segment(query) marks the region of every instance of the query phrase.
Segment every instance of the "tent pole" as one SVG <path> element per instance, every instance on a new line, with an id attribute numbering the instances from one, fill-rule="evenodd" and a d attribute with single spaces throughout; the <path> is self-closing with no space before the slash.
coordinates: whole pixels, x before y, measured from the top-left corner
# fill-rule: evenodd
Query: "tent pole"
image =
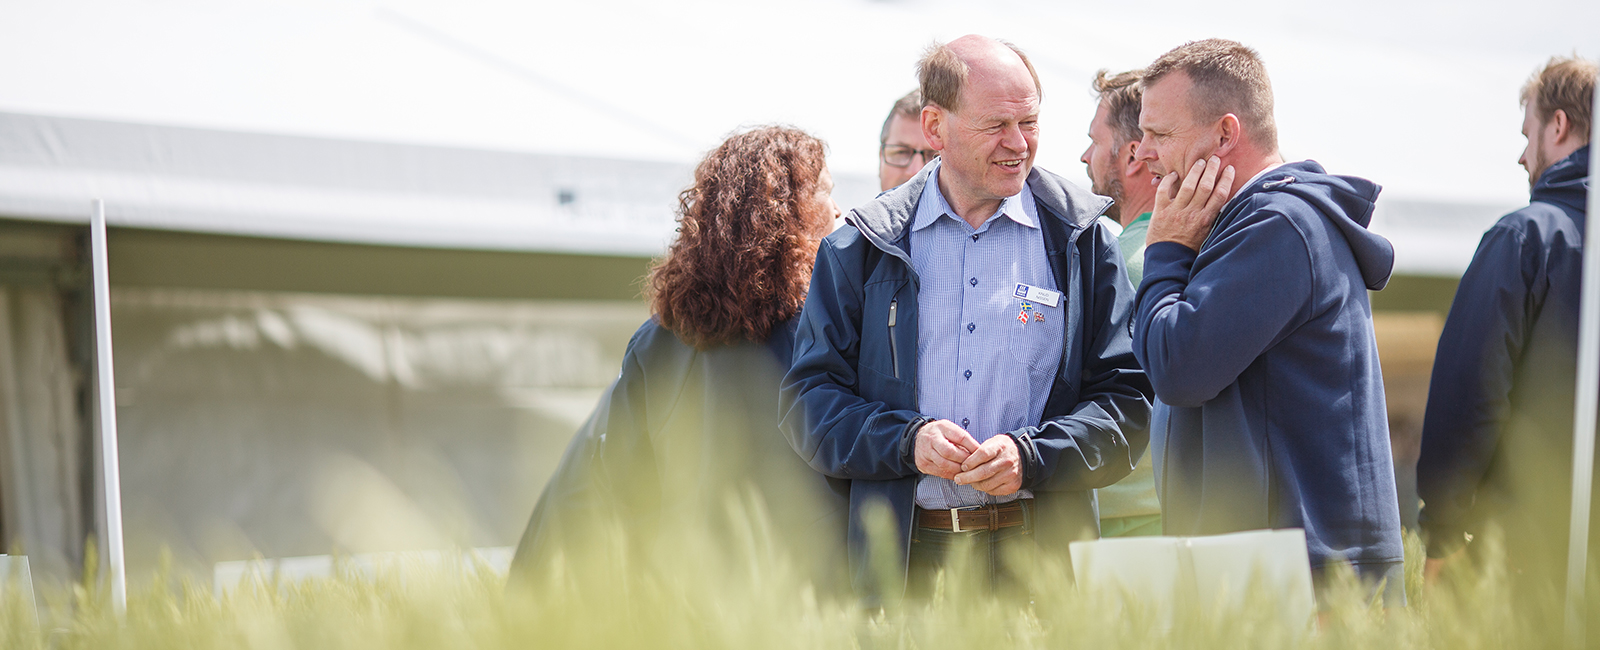
<path id="1" fill-rule="evenodd" d="M 113 608 L 119 618 L 126 612 L 126 580 L 122 524 L 120 465 L 116 419 L 108 279 L 106 227 L 103 202 L 97 199 L 92 202 L 91 231 L 91 248 L 98 390 L 98 416 L 106 525 L 103 543 L 107 556 L 107 568 Z"/>
<path id="2" fill-rule="evenodd" d="M 1584 648 L 1586 633 L 1586 576 L 1597 413 L 1597 402 L 1600 398 L 1600 246 L 1591 241 L 1600 207 L 1600 192 L 1595 191 L 1600 173 L 1600 150 L 1590 146 L 1590 168 L 1581 289 L 1578 371 L 1576 383 L 1572 508 L 1570 517 L 1568 565 L 1565 623 L 1568 648 Z M 1600 92 L 1595 98 L 1595 115 L 1600 115 Z"/>

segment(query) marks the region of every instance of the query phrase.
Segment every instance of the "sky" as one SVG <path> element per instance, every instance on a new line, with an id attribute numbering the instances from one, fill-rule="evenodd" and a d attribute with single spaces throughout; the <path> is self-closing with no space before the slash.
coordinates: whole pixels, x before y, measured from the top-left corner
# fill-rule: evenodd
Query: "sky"
<path id="1" fill-rule="evenodd" d="M 1418 2 L 1363 0 L 1339 3 L 1240 2 L 1235 4 L 905 0 L 631 0 L 575 2 L 488 0 L 0 0 L 0 110 L 258 132 L 612 158 L 693 162 L 733 129 L 772 122 L 796 125 L 828 140 L 835 175 L 874 175 L 878 129 L 894 99 L 914 87 L 914 61 L 926 44 L 972 32 L 1006 38 L 1031 54 L 1045 89 L 1038 165 L 1086 184 L 1080 156 L 1095 101 L 1088 86 L 1095 70 L 1138 68 L 1182 41 L 1211 37 L 1233 38 L 1259 50 L 1274 81 L 1282 152 L 1290 159 L 1315 158 L 1335 173 L 1365 176 L 1385 186 L 1385 197 L 1511 205 L 1526 202 L 1526 175 L 1515 162 L 1523 147 L 1518 89 L 1531 72 L 1554 53 L 1600 54 L 1600 2 Z M 867 197 L 839 197 L 843 207 Z"/>

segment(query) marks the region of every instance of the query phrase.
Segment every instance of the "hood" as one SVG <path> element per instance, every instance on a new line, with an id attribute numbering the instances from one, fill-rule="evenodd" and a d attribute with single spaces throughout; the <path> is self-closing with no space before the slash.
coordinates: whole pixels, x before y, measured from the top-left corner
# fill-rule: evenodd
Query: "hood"
<path id="1" fill-rule="evenodd" d="M 929 164 L 909 181 L 878 196 L 875 200 L 851 210 L 845 219 L 877 247 L 910 263 L 909 257 L 895 244 L 905 233 L 914 219 L 917 204 L 931 175 L 941 165 L 936 161 Z M 1035 166 L 1031 169 L 1027 182 L 1030 190 L 1041 207 L 1041 218 L 1052 217 L 1066 221 L 1072 229 L 1081 230 L 1102 214 L 1111 204 L 1111 199 L 1094 194 L 1052 173 Z"/>
<path id="2" fill-rule="evenodd" d="M 1553 164 L 1543 172 L 1532 190 L 1531 200 L 1554 204 L 1563 208 L 1570 213 L 1585 214 L 1589 181 L 1590 145 L 1585 145 L 1564 159 Z M 1581 228 L 1583 220 L 1577 219 Z"/>
<path id="3" fill-rule="evenodd" d="M 1387 284 L 1394 266 L 1394 248 L 1388 240 L 1368 229 L 1381 186 L 1359 177 L 1330 175 L 1317 162 L 1308 160 L 1282 165 L 1268 172 L 1233 198 L 1237 206 L 1252 197 L 1279 192 L 1289 194 L 1309 204 L 1338 227 L 1351 248 L 1365 284 L 1371 290 L 1380 290 Z"/>

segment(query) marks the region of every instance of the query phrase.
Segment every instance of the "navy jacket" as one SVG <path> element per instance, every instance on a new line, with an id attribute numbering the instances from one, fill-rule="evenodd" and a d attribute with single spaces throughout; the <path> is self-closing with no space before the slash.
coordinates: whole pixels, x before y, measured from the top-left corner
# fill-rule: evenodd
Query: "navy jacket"
<path id="1" fill-rule="evenodd" d="M 810 290 L 796 336 L 793 365 L 784 380 L 785 415 L 783 426 L 796 453 L 826 476 L 850 480 L 850 564 L 854 583 L 863 594 L 893 596 L 903 593 L 917 482 L 921 477 L 911 454 L 915 429 L 927 420 L 917 412 L 918 282 L 909 253 L 909 227 L 930 172 L 926 171 L 848 215 L 848 224 L 825 239 L 820 248 Z M 1023 487 L 1035 492 L 1035 528 L 1041 548 L 1066 551 L 1068 541 L 1098 536 L 1098 519 L 1092 488 L 1107 486 L 1128 474 L 1146 446 L 1150 388 L 1129 347 L 1132 296 L 1115 238 L 1096 219 L 1110 203 L 1036 167 L 1027 181 L 1037 203 L 1049 266 L 1068 303 L 1062 361 L 1039 424 L 1009 433 L 1016 439 L 1025 463 Z M 867 517 L 873 508 L 886 506 L 896 554 L 873 573 L 867 562 Z"/>
<path id="2" fill-rule="evenodd" d="M 643 324 L 630 340 L 618 378 L 601 397 L 593 414 L 576 434 L 540 498 L 515 555 L 510 580 L 518 583 L 563 573 L 551 563 L 565 558 L 565 571 L 598 572 L 615 561 L 608 553 L 621 541 L 636 552 L 624 566 L 629 571 L 654 566 L 665 548 L 669 570 L 683 570 L 682 552 L 723 553 L 723 558 L 744 559 L 746 539 L 770 539 L 825 591 L 844 588 L 844 523 L 847 483 L 818 475 L 795 457 L 779 429 L 778 386 L 792 354 L 795 318 L 776 325 L 766 343 L 740 342 L 697 351 L 653 319 Z M 751 496 L 759 497 L 765 518 L 730 513 L 728 503 L 737 496 L 747 508 Z M 750 578 L 744 562 L 725 562 L 733 580 Z M 625 540 L 611 539 L 620 532 L 628 534 Z M 579 557 L 597 564 L 573 563 Z"/>
<path id="3" fill-rule="evenodd" d="M 1224 207 L 1199 253 L 1175 242 L 1154 243 L 1147 248 L 1134 334 L 1135 351 L 1155 387 L 1158 402 L 1152 430 L 1152 448 L 1167 535 L 1200 535 L 1268 528 L 1304 528 L 1313 569 L 1342 557 L 1364 574 L 1392 575 L 1404 558 L 1382 380 L 1367 291 L 1384 287 L 1394 264 L 1390 242 L 1367 230 L 1379 187 L 1364 179 L 1329 175 L 1313 160 L 1281 165 L 1238 192 Z"/>
<path id="4" fill-rule="evenodd" d="M 1430 556 L 1442 556 L 1461 546 L 1464 532 L 1481 532 L 1478 524 L 1514 510 L 1523 515 L 1549 514 L 1548 521 L 1520 520 L 1513 526 L 1550 539 L 1557 554 L 1565 548 L 1570 483 L 1581 269 L 1590 155 L 1587 145 L 1545 170 L 1532 190 L 1532 204 L 1503 217 L 1484 236 L 1460 283 L 1440 339 L 1430 387 L 1417 475 L 1419 495 L 1426 503 L 1419 520 L 1428 536 Z"/>

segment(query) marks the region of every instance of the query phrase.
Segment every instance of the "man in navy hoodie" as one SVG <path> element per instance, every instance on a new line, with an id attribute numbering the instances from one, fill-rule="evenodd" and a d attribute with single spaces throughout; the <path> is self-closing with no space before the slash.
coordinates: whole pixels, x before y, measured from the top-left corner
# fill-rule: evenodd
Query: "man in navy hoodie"
<path id="1" fill-rule="evenodd" d="M 1278 152 L 1270 81 L 1256 52 L 1235 42 L 1215 39 L 1185 44 L 1160 57 L 1146 69 L 1140 124 L 1143 135 L 1137 154 L 1160 180 L 1137 301 L 1133 349 L 1153 383 L 1158 400 L 1150 435 L 1167 535 L 1202 535 L 1268 528 L 1304 528 L 1315 580 L 1333 563 L 1346 562 L 1372 585 L 1383 584 L 1386 603 L 1403 604 L 1403 551 L 1383 389 L 1367 291 L 1385 286 L 1393 266 L 1393 249 L 1387 240 L 1367 230 L 1379 186 L 1359 178 L 1329 175 L 1314 161 L 1284 163 Z M 1248 180 L 1229 198 L 1235 176 Z"/>
<path id="2" fill-rule="evenodd" d="M 1431 382 L 1418 467 L 1419 493 L 1425 503 L 1420 516 L 1428 547 L 1430 578 L 1466 544 L 1466 533 L 1485 533 L 1486 524 L 1496 523 L 1505 535 L 1508 565 L 1525 577 L 1541 576 L 1547 595 L 1554 595 L 1565 558 L 1570 500 L 1576 358 L 1582 251 L 1589 172 L 1592 104 L 1596 85 L 1596 64 L 1576 58 L 1554 58 L 1528 81 L 1521 94 L 1527 147 L 1519 160 L 1529 174 L 1531 205 L 1507 215 L 1486 232 L 1460 284 L 1440 339 Z"/>

